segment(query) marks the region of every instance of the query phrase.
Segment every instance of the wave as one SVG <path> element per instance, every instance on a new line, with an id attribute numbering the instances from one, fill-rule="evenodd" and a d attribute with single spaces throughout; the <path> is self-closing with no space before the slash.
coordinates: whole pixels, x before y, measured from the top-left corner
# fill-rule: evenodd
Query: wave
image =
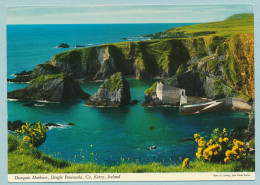
<path id="1" fill-rule="evenodd" d="M 6 83 L 10 83 L 23 84 L 29 84 L 31 82 L 8 82 Z"/>
<path id="2" fill-rule="evenodd" d="M 70 126 L 66 124 L 56 123 L 55 124 L 59 126 L 47 126 L 48 128 L 48 130 L 57 129 L 65 129 L 70 127 Z M 43 125 L 44 125 L 48 123 L 44 123 Z"/>
<path id="3" fill-rule="evenodd" d="M 95 45 L 93 44 L 86 44 L 89 45 Z"/>
<path id="4" fill-rule="evenodd" d="M 34 106 L 40 106 L 38 107 L 44 106 L 48 106 L 45 104 L 34 104 Z"/>
<path id="5" fill-rule="evenodd" d="M 19 101 L 19 99 L 12 99 L 8 98 L 8 101 Z"/>
<path id="6" fill-rule="evenodd" d="M 55 102 L 44 100 L 35 100 L 35 101 L 43 103 L 61 103 L 59 102 Z"/>

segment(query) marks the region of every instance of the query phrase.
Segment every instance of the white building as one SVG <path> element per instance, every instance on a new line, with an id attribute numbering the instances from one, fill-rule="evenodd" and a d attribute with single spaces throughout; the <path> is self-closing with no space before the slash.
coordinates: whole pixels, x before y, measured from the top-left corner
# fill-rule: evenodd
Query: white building
<path id="1" fill-rule="evenodd" d="M 157 83 L 156 94 L 157 96 L 163 103 L 168 104 L 174 104 L 178 103 L 182 104 L 187 103 L 187 96 L 185 94 L 185 90 L 180 88 L 175 87 L 163 84 L 160 82 Z"/>

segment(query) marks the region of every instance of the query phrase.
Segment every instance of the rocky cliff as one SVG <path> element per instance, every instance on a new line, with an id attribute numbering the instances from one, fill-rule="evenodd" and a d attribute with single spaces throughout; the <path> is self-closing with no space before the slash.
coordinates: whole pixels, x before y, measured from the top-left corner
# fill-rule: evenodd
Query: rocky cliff
<path id="1" fill-rule="evenodd" d="M 27 87 L 23 89 L 20 89 L 9 92 L 7 96 L 9 99 L 30 100 L 44 100 L 54 102 L 61 102 L 76 99 L 84 99 L 84 100 L 88 99 L 90 95 L 84 92 L 80 87 L 78 83 L 74 81 L 71 77 L 65 74 L 58 74 L 54 75 L 43 75 L 31 81 Z"/>
<path id="2" fill-rule="evenodd" d="M 96 93 L 92 96 L 90 98 L 86 105 L 93 106 L 122 106 L 127 105 L 129 104 L 131 99 L 130 94 L 130 86 L 128 82 L 123 76 L 123 75 L 120 71 L 119 73 L 113 74 L 110 78 L 105 80 L 103 84 L 100 87 L 97 93 Z"/>
<path id="3" fill-rule="evenodd" d="M 200 39 L 200 52 L 192 52 L 190 55 L 190 60 L 180 65 L 176 73 L 172 77 L 163 79 L 165 84 L 185 89 L 188 96 L 200 96 L 214 99 L 223 98 L 229 96 L 236 96 L 241 97 L 247 100 L 254 99 L 254 39 L 253 34 L 236 34 L 229 36 L 209 36 L 196 39 L 186 39 L 182 42 L 187 42 L 187 40 L 192 40 L 197 43 Z M 146 95 L 146 99 L 152 98 L 149 93 L 152 88 L 147 90 Z M 156 96 L 155 92 L 153 91 L 154 98 Z M 192 47 L 188 50 L 191 51 Z"/>
<path id="4" fill-rule="evenodd" d="M 147 41 L 137 42 L 128 42 L 109 44 L 93 47 L 70 50 L 53 56 L 51 60 L 43 64 L 36 66 L 34 70 L 25 75 L 20 76 L 13 80 L 17 82 L 29 81 L 42 75 L 63 73 L 71 76 L 75 79 L 82 78 L 86 80 L 103 80 L 109 78 L 113 73 L 122 72 L 124 75 L 137 77 L 137 79 L 157 77 L 165 78 L 170 78 L 165 83 L 182 88 L 187 89 L 187 95 L 191 95 L 204 96 L 212 98 L 223 97 L 229 95 L 233 95 L 242 96 L 247 99 L 254 98 L 254 45 L 253 22 L 253 15 L 249 14 L 244 17 L 234 18 L 219 22 L 193 25 L 170 29 L 162 34 L 170 37 Z M 174 37 L 176 34 L 183 35 L 179 38 Z"/>

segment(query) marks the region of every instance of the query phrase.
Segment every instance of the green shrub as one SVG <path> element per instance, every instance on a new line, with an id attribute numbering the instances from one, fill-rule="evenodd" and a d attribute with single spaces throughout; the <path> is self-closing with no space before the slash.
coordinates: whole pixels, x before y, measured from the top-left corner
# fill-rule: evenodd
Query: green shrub
<path id="1" fill-rule="evenodd" d="M 253 139 L 249 141 L 249 146 L 250 148 L 254 148 L 255 150 L 255 139 Z"/>
<path id="2" fill-rule="evenodd" d="M 15 136 L 8 134 L 8 152 L 11 152 L 17 149 L 17 148 L 20 144 L 21 143 L 17 138 L 16 140 Z"/>
<path id="3" fill-rule="evenodd" d="M 156 95 L 156 91 L 157 83 L 156 81 L 151 87 L 145 90 L 145 94 L 148 95 L 152 96 L 150 95 Z"/>
<path id="4" fill-rule="evenodd" d="M 123 88 L 123 74 L 120 72 L 113 74 L 109 79 L 108 81 L 107 79 L 101 87 L 104 88 L 108 89 L 111 92 L 117 89 Z"/>

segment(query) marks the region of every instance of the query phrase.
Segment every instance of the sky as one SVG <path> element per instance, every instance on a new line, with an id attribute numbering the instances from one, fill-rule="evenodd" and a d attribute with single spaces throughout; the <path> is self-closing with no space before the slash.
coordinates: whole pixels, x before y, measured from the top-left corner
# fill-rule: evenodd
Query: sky
<path id="1" fill-rule="evenodd" d="M 253 6 L 250 4 L 245 4 L 243 5 L 193 5 L 195 6 L 187 5 L 118 5 L 110 5 L 103 6 L 99 5 L 93 6 L 31 6 L 7 7 L 7 24 L 93 24 L 116 23 L 192 23 L 207 22 L 220 21 L 232 15 L 240 13 L 253 13 Z"/>

